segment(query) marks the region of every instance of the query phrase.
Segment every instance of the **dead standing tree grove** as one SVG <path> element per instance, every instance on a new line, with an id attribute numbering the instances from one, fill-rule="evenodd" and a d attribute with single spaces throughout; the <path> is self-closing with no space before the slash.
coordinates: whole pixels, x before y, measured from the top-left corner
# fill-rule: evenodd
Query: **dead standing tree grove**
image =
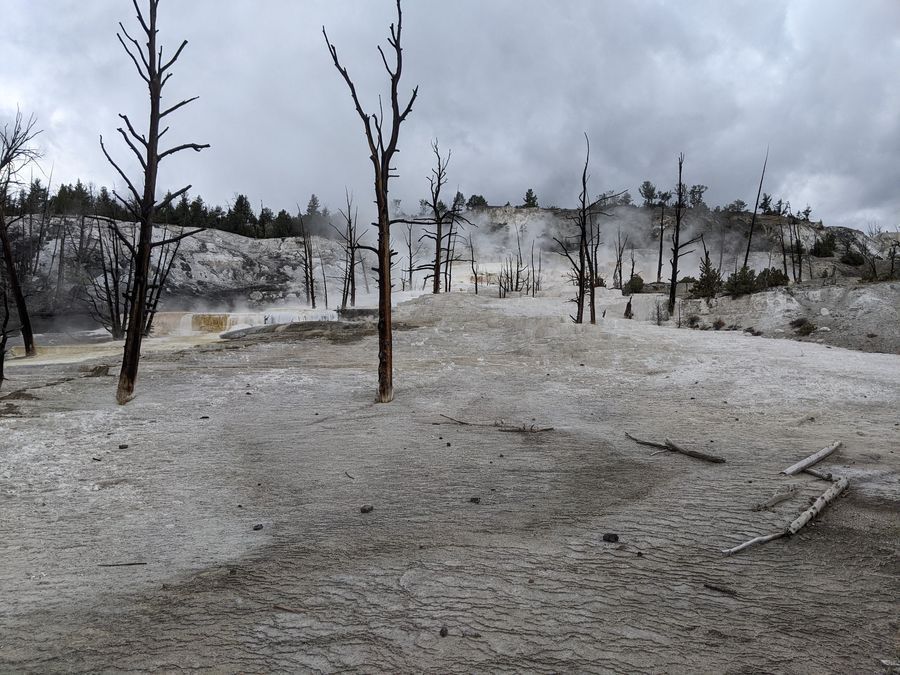
<path id="1" fill-rule="evenodd" d="M 36 117 L 30 116 L 27 120 L 23 118 L 21 112 L 17 112 L 13 126 L 5 125 L 0 131 L 0 240 L 6 272 L 6 279 L 16 307 L 20 324 L 19 329 L 23 338 L 26 356 L 34 356 L 36 351 L 31 324 L 24 293 L 19 278 L 9 233 L 9 225 L 5 211 L 9 186 L 16 184 L 18 172 L 25 166 L 38 158 L 40 153 L 30 145 L 40 131 L 36 129 Z"/>
<path id="2" fill-rule="evenodd" d="M 114 192 L 115 196 L 135 218 L 139 226 L 138 240 L 134 252 L 132 293 L 123 359 L 116 397 L 119 404 L 124 405 L 132 398 L 137 376 L 146 317 L 148 296 L 151 292 L 149 277 L 152 250 L 201 231 L 184 232 L 177 236 L 153 241 L 153 220 L 157 209 L 163 209 L 190 189 L 190 185 L 170 194 L 160 203 L 155 202 L 159 163 L 167 157 L 185 150 L 201 151 L 209 144 L 185 143 L 160 151 L 160 140 L 169 128 L 160 129 L 162 121 L 168 116 L 199 97 L 185 99 L 164 110 L 161 105 L 163 88 L 171 76 L 171 69 L 187 45 L 187 40 L 183 41 L 170 59 L 164 61 L 162 47 L 157 44 L 157 13 L 159 0 L 149 0 L 149 13 L 145 16 L 136 0 L 132 1 L 141 30 L 146 38 L 145 50 L 126 30 L 120 21 L 118 38 L 141 78 L 148 85 L 150 105 L 148 131 L 146 136 L 137 132 L 126 114 L 119 114 L 126 127 L 116 129 L 143 169 L 143 189 L 140 193 L 134 183 L 112 158 L 106 149 L 101 135 L 100 144 L 104 155 L 127 185 L 131 199 L 126 199 Z M 132 245 L 114 223 L 113 229 L 127 247 Z"/>
<path id="3" fill-rule="evenodd" d="M 385 127 L 386 118 L 383 110 L 376 114 L 367 113 L 363 110 L 354 84 L 346 68 L 341 65 L 336 48 L 330 41 L 323 26 L 323 34 L 334 64 L 348 86 L 356 111 L 362 121 L 374 171 L 374 184 L 377 210 L 378 247 L 370 249 L 377 253 L 379 288 L 379 353 L 377 402 L 390 402 L 393 398 L 391 299 L 391 265 L 390 228 L 392 221 L 390 216 L 388 196 L 389 179 L 396 176 L 391 165 L 393 158 L 397 151 L 400 127 L 411 111 L 419 89 L 414 88 L 406 105 L 401 109 L 399 99 L 399 87 L 402 71 L 402 50 L 401 46 L 402 20 L 401 1 L 396 0 L 397 22 L 390 25 L 390 36 L 388 41 L 394 52 L 395 64 L 392 69 L 382 47 L 378 47 L 382 62 L 390 78 L 390 127 Z"/>

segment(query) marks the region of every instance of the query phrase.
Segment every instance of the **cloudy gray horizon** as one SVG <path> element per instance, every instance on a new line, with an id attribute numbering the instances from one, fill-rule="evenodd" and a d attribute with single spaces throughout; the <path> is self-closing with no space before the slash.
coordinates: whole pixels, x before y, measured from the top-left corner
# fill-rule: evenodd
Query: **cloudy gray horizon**
<path id="1" fill-rule="evenodd" d="M 864 229 L 871 222 L 891 229 L 900 224 L 900 77 L 900 3 L 890 0 L 835 1 L 633 2 L 506 0 L 405 0 L 403 95 L 419 85 L 419 98 L 402 132 L 391 196 L 412 210 L 427 193 L 432 138 L 452 152 L 448 189 L 484 195 L 491 204 L 520 203 L 526 190 L 533 187 L 543 205 L 574 206 L 578 194 L 586 131 L 591 138 L 591 193 L 629 189 L 636 200 L 643 179 L 667 188 L 675 184 L 677 153 L 685 152 L 685 183 L 708 185 L 707 202 L 714 205 L 742 199 L 752 205 L 766 147 L 770 157 L 764 191 L 801 209 L 810 204 L 813 220 Z M 209 151 L 183 154 L 161 165 L 160 191 L 188 185 L 208 203 L 226 205 L 239 193 L 275 209 L 304 207 L 312 192 L 334 211 L 343 204 L 345 186 L 354 193 L 364 218 L 372 200 L 371 169 L 361 125 L 344 84 L 331 63 L 321 31 L 324 24 L 371 111 L 388 83 L 375 46 L 383 44 L 395 15 L 394 0 L 194 0 L 160 3 L 160 38 L 171 54 L 183 38 L 189 41 L 165 93 L 170 104 L 195 94 L 201 98 L 173 117 L 169 141 L 211 143 Z M 100 152 L 98 137 L 102 132 L 115 156 L 125 162 L 127 150 L 115 134 L 119 111 L 145 127 L 147 91 L 116 40 L 117 21 L 135 27 L 132 4 L 124 0 L 5 0 L 7 38 L 0 46 L 5 75 L 0 80 L 0 108 L 5 122 L 20 109 L 39 118 L 42 171 L 57 184 L 81 179 L 101 186 L 119 182 Z"/>

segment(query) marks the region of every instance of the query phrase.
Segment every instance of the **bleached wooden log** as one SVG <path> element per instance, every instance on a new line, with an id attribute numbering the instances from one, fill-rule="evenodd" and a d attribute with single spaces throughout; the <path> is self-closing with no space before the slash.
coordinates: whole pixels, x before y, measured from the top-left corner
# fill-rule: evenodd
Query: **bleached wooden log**
<path id="1" fill-rule="evenodd" d="M 826 472 L 820 471 L 816 469 L 811 468 L 803 469 L 803 473 L 808 474 L 820 479 L 832 482 L 836 482 L 838 479 L 834 477 L 831 472 Z"/>
<path id="2" fill-rule="evenodd" d="M 672 451 L 703 460 L 714 463 L 726 463 L 725 459 L 721 457 L 705 453 L 684 448 L 674 443 L 666 437 L 665 442 L 665 447 Z"/>
<path id="3" fill-rule="evenodd" d="M 753 546 L 761 544 L 783 537 L 787 534 L 787 530 L 767 535 L 757 537 L 732 548 L 723 550 L 721 554 L 728 556 L 735 554 Z"/>
<path id="4" fill-rule="evenodd" d="M 756 505 L 753 510 L 756 511 L 762 511 L 778 504 L 792 497 L 798 487 L 795 485 L 791 485 L 783 487 L 779 490 L 771 497 L 767 500 Z"/>
<path id="5" fill-rule="evenodd" d="M 837 482 L 832 485 L 827 491 L 818 497 L 814 503 L 788 526 L 788 531 L 791 535 L 795 534 L 820 513 L 849 486 L 849 481 L 845 478 L 840 478 Z"/>
<path id="6" fill-rule="evenodd" d="M 783 474 L 789 475 L 793 475 L 813 466 L 842 446 L 842 441 L 836 441 L 835 443 L 819 451 L 782 471 Z"/>

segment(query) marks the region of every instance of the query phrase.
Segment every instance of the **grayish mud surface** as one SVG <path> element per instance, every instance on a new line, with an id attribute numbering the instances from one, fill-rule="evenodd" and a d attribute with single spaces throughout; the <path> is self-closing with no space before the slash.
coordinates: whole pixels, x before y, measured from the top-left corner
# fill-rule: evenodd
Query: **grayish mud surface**
<path id="1" fill-rule="evenodd" d="M 124 409 L 114 405 L 114 377 L 87 377 L 82 365 L 10 365 L 14 397 L 0 399 L 0 595 L 0 670 L 7 672 L 94 672 L 107 670 L 553 672 L 887 672 L 898 659 L 900 448 L 900 358 L 738 334 L 705 333 L 610 321 L 601 327 L 571 326 L 558 299 L 501 301 L 458 295 L 414 301 L 396 312 L 409 329 L 395 333 L 396 399 L 389 405 L 374 405 L 376 347 L 373 335 L 338 341 L 310 332 L 257 343 L 253 338 L 146 355 L 135 400 Z M 808 475 L 786 478 L 777 472 L 839 438 L 846 445 L 821 466 L 852 479 L 850 491 L 801 533 L 726 559 L 719 550 L 786 526 L 827 484 Z M 727 457 L 717 465 L 636 445 L 623 432 L 661 441 L 665 437 Z M 761 513 L 752 507 L 789 482 L 800 486 L 795 497 Z M 540 433 L 503 433 L 490 424 L 500 423 L 554 428 Z M 455 425 L 440 414 L 489 426 Z"/>

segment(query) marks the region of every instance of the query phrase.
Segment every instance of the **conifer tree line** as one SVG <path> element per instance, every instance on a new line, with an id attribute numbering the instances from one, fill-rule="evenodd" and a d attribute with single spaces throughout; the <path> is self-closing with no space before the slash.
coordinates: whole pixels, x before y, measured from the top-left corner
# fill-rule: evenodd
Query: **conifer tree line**
<path id="1" fill-rule="evenodd" d="M 330 225 L 335 215 L 312 193 L 305 210 L 274 209 L 262 203 L 255 206 L 245 194 L 237 194 L 232 201 L 224 206 L 208 203 L 199 195 L 182 194 L 176 199 L 169 200 L 173 193 L 167 192 L 160 204 L 165 204 L 154 213 L 154 224 L 161 226 L 168 225 L 182 227 L 216 229 L 253 238 L 275 238 L 301 235 L 299 216 L 303 216 L 305 229 L 311 235 L 334 236 Z M 50 185 L 40 178 L 32 178 L 29 183 L 6 195 L 5 212 L 10 215 L 93 216 L 126 222 L 133 221 L 133 216 L 106 186 L 98 186 L 78 180 L 73 184 Z"/>

